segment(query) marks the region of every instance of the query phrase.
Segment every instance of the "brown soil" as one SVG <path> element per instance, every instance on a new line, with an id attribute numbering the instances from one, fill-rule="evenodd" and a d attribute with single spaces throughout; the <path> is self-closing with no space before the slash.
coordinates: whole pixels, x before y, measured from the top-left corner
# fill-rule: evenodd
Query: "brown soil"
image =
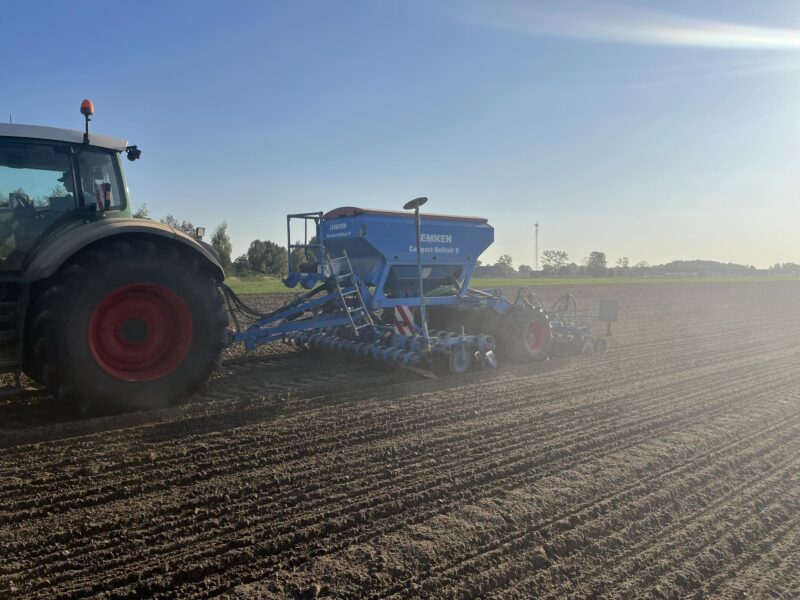
<path id="1" fill-rule="evenodd" d="M 589 309 L 602 297 L 619 297 L 622 316 L 607 354 L 434 380 L 365 363 L 274 346 L 251 356 L 231 351 L 206 391 L 184 406 L 143 413 L 77 420 L 53 414 L 38 391 L 0 403 L 0 597 L 275 597 L 641 597 L 799 597 L 800 588 L 800 284 L 776 283 L 583 286 L 575 291 Z M 547 302 L 566 290 L 549 288 L 541 292 Z"/>

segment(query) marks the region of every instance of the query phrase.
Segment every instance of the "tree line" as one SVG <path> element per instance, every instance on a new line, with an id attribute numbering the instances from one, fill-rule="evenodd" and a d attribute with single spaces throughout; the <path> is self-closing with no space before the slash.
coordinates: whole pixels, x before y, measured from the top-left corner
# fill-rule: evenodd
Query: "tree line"
<path id="1" fill-rule="evenodd" d="M 213 232 L 210 243 L 218 255 L 220 263 L 226 273 L 241 277 L 264 275 L 280 277 L 286 275 L 288 264 L 287 252 L 286 248 L 268 240 L 253 240 L 246 253 L 232 260 L 232 245 L 229 235 L 227 222 L 222 222 Z M 196 227 L 190 220 L 180 220 L 169 214 L 159 221 L 191 236 L 195 235 Z M 134 218 L 150 219 L 149 211 L 146 204 L 144 204 L 132 214 Z M 293 265 L 296 269 L 302 260 L 306 259 L 301 249 L 293 251 Z"/>
<path id="2" fill-rule="evenodd" d="M 599 251 L 593 251 L 578 264 L 570 261 L 568 254 L 564 251 L 558 250 L 545 250 L 540 258 L 542 267 L 539 273 L 531 265 L 522 264 L 516 270 L 513 265 L 513 258 L 508 254 L 501 255 L 494 264 L 486 265 L 479 262 L 474 273 L 475 277 L 491 277 L 528 276 L 542 275 L 547 276 L 579 276 L 602 277 L 619 270 L 629 268 L 629 259 L 625 256 L 617 260 L 617 269 L 609 268 L 606 253 Z"/>
<path id="3" fill-rule="evenodd" d="M 510 277 L 514 276 L 583 277 L 629 276 L 634 277 L 663 276 L 745 276 L 757 274 L 800 275 L 800 265 L 792 262 L 774 264 L 767 269 L 758 269 L 754 266 L 706 260 L 678 260 L 659 265 L 650 265 L 646 260 L 631 264 L 629 257 L 619 257 L 613 265 L 609 265 L 606 253 L 599 251 L 593 251 L 578 264 L 570 260 L 569 256 L 565 251 L 547 249 L 541 255 L 541 270 L 537 272 L 528 265 L 522 264 L 515 270 L 511 255 L 504 254 L 492 265 L 479 264 L 474 273 L 475 277 Z"/>
<path id="4" fill-rule="evenodd" d="M 541 268 L 538 272 L 529 265 L 522 264 L 515 268 L 512 256 L 508 254 L 501 255 L 494 264 L 483 264 L 480 260 L 474 272 L 474 277 L 533 277 L 538 276 L 561 277 L 652 276 L 717 276 L 742 276 L 760 273 L 791 275 L 800 275 L 800 265 L 793 263 L 777 263 L 765 270 L 759 270 L 752 266 L 704 260 L 672 261 L 663 265 L 650 265 L 644 260 L 632 265 L 628 257 L 619 257 L 610 267 L 606 254 L 601 251 L 593 251 L 578 263 L 571 261 L 566 251 L 549 249 L 543 251 L 540 258 Z M 253 240 L 245 253 L 232 260 L 232 248 L 227 222 L 222 222 L 213 232 L 210 243 L 217 253 L 221 264 L 226 273 L 241 277 L 268 275 L 281 278 L 287 272 L 289 260 L 286 248 L 268 240 Z M 191 221 L 179 220 L 170 214 L 159 221 L 190 235 L 195 235 L 195 227 Z M 313 259 L 310 252 L 297 248 L 292 251 L 291 261 L 293 269 L 298 269 L 301 263 Z M 134 218 L 150 219 L 146 204 L 133 213 Z"/>

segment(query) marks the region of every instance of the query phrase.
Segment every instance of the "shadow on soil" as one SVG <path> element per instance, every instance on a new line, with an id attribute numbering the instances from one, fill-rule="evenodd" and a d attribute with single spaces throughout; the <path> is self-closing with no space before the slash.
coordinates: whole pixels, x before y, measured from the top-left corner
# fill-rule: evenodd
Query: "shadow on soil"
<path id="1" fill-rule="evenodd" d="M 196 394 L 185 404 L 156 410 L 91 416 L 59 411 L 45 390 L 31 387 L 18 394 L 0 399 L 0 448 L 101 433 L 105 431 L 134 427 L 147 427 L 143 439 L 154 441 L 228 430 L 275 419 L 281 416 L 345 403 L 397 399 L 407 395 L 444 391 L 492 378 L 544 373 L 565 368 L 572 359 L 558 359 L 531 365 L 519 365 L 488 371 L 429 379 L 415 373 L 351 359 L 347 356 L 290 351 L 260 356 L 233 357 L 225 361 L 203 392 Z"/>

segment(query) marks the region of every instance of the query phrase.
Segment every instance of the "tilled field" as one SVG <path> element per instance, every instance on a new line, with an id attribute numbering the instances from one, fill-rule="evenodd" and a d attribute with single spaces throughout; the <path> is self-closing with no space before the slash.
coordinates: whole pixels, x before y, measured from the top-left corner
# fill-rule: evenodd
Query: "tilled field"
<path id="1" fill-rule="evenodd" d="M 436 380 L 346 360 L 275 348 L 250 357 L 230 352 L 208 389 L 186 406 L 147 413 L 68 421 L 44 410 L 36 391 L 0 406 L 0 596 L 75 597 L 102 595 L 137 597 L 459 597 L 786 597 L 800 595 L 800 283 L 779 283 L 584 286 L 575 290 L 589 308 L 602 296 L 620 297 L 622 316 L 608 354 Z M 565 290 L 547 289 L 547 302 Z"/>

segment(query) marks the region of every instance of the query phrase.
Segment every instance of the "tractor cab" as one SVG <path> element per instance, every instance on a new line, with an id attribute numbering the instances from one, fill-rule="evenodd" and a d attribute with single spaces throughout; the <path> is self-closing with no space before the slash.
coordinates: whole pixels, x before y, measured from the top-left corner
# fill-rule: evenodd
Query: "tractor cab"
<path id="1" fill-rule="evenodd" d="M 227 316 L 219 287 L 225 273 L 212 251 L 198 239 L 166 224 L 132 217 L 120 157 L 124 152 L 129 160 L 137 160 L 142 152 L 122 139 L 89 133 L 89 123 L 94 112 L 92 102 L 84 99 L 80 111 L 85 119 L 85 131 L 0 123 L 0 372 L 15 374 L 16 387 L 0 391 L 0 395 L 21 389 L 21 372 L 50 389 L 64 409 L 126 409 L 162 406 L 185 398 L 207 378 L 226 342 Z"/>
<path id="2" fill-rule="evenodd" d="M 18 272 L 37 246 L 54 231 L 72 222 L 98 218 L 105 213 L 119 217 L 130 215 L 125 182 L 119 158 L 123 150 L 138 158 L 139 150 L 129 146 L 125 140 L 88 133 L 88 116 L 81 107 L 87 119 L 87 132 L 27 125 L 0 124 L 0 273 Z"/>

